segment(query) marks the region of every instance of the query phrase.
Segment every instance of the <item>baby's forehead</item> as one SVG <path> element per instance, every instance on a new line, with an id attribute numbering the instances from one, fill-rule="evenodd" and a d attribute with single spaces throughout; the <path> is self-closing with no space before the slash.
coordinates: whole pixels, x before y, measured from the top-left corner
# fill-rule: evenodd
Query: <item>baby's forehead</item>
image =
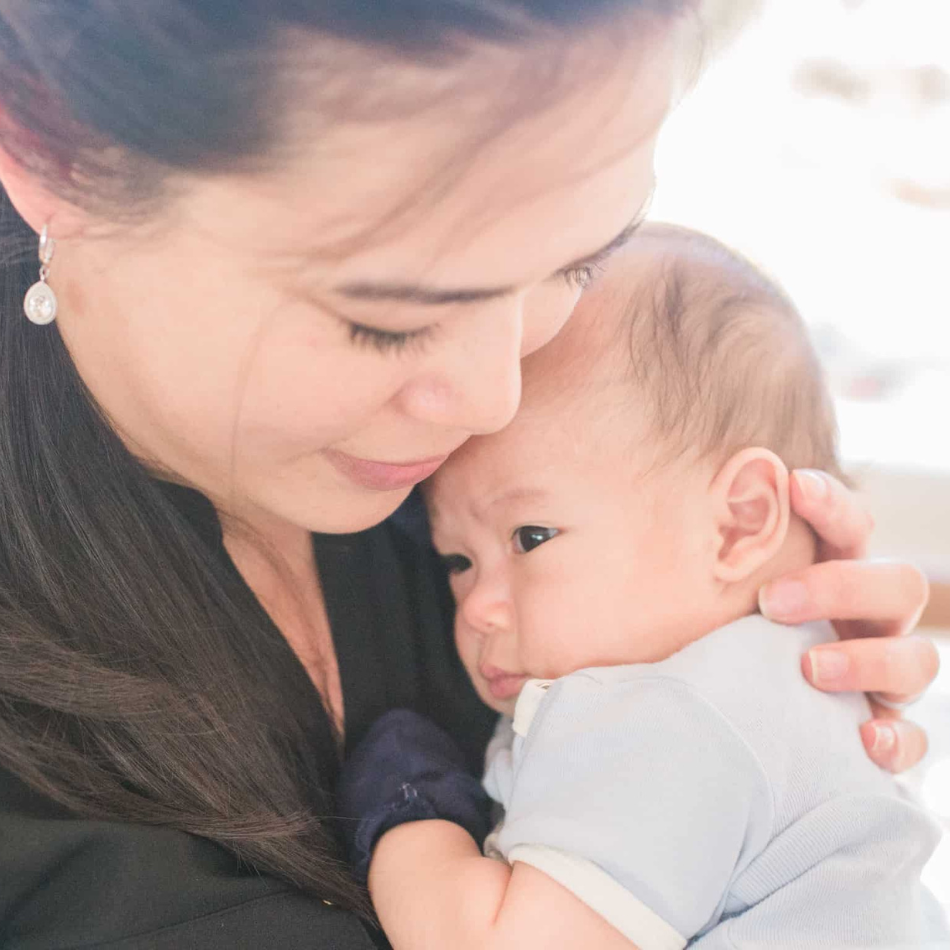
<path id="1" fill-rule="evenodd" d="M 524 417 L 520 415 L 505 429 L 495 434 L 473 437 L 457 450 L 425 484 L 424 491 L 431 507 L 457 507 L 461 499 L 477 498 L 505 489 L 532 471 L 534 464 L 543 465 L 551 464 L 548 453 L 556 416 L 550 416 L 550 423 L 546 414 L 532 412 Z"/>
<path id="2" fill-rule="evenodd" d="M 426 484 L 424 491 L 434 522 L 452 520 L 460 516 L 477 516 L 502 498 L 509 508 L 528 505 L 536 510 L 541 502 L 550 507 L 588 492 L 595 483 L 602 486 L 610 480 L 600 477 L 621 467 L 630 474 L 649 467 L 654 457 L 652 448 L 633 437 L 635 412 L 615 397 L 613 413 L 604 408 L 610 400 L 605 400 L 600 411 L 585 413 L 577 409 L 592 404 L 589 390 L 580 390 L 580 400 L 569 392 L 531 402 L 503 432 L 475 437 L 460 448 Z"/>
<path id="3" fill-rule="evenodd" d="M 457 450 L 425 484 L 423 490 L 427 502 L 436 519 L 444 512 L 456 512 L 462 507 L 476 512 L 493 498 L 534 482 L 537 475 L 551 469 L 561 452 L 556 418 L 533 412 L 516 418 L 506 429 L 491 435 L 473 437 Z"/>

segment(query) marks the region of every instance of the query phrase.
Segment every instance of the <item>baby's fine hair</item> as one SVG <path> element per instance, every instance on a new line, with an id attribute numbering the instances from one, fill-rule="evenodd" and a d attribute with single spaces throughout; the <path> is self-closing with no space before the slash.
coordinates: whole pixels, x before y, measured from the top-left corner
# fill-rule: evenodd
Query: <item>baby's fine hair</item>
<path id="1" fill-rule="evenodd" d="M 665 454 L 668 449 L 672 458 L 696 453 L 723 461 L 744 448 L 760 445 L 773 451 L 791 468 L 817 468 L 843 478 L 837 455 L 838 432 L 831 395 L 802 317 L 784 290 L 745 258 L 709 236 L 673 225 L 649 224 L 635 238 L 646 266 L 656 271 L 629 284 L 622 323 L 628 338 L 630 376 Z"/>

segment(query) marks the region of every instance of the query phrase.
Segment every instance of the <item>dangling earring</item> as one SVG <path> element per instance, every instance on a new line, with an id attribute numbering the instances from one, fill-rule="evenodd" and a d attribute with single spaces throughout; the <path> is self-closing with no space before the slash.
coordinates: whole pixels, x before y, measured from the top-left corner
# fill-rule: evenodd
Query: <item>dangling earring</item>
<path id="1" fill-rule="evenodd" d="M 48 234 L 48 225 L 44 225 L 39 241 L 39 259 L 41 264 L 39 272 L 39 281 L 30 288 L 25 297 L 24 308 L 27 318 L 36 325 L 47 325 L 56 319 L 58 308 L 57 296 L 47 282 L 56 243 Z"/>

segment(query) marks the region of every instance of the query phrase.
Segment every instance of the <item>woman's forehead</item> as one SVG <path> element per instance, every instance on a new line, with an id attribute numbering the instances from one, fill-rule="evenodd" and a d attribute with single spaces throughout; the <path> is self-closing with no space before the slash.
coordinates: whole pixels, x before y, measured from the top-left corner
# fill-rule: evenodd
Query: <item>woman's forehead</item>
<path id="1" fill-rule="evenodd" d="M 313 267 L 315 281 L 323 274 L 337 282 L 403 283 L 424 278 L 428 285 L 479 287 L 540 281 L 557 268 L 593 253 L 618 234 L 636 215 L 652 186 L 652 155 L 655 136 L 669 108 L 676 80 L 675 58 L 658 46 L 628 66 L 621 62 L 595 80 L 581 77 L 563 98 L 500 129 L 467 125 L 448 101 L 397 120 L 341 125 L 308 147 L 301 145 L 287 167 L 253 181 L 222 178 L 203 187 L 205 214 L 234 245 L 243 240 L 255 250 L 299 268 Z"/>

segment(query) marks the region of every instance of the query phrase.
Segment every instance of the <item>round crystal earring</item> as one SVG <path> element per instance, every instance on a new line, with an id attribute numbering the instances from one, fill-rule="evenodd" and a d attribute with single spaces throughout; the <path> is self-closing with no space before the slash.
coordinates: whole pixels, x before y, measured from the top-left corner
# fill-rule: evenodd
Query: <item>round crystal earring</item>
<path id="1" fill-rule="evenodd" d="M 47 282 L 56 242 L 49 237 L 48 225 L 44 225 L 39 242 L 39 258 L 40 262 L 39 281 L 30 288 L 25 297 L 24 308 L 27 318 L 36 325 L 46 325 L 54 321 L 57 315 L 58 303 L 55 293 Z"/>

